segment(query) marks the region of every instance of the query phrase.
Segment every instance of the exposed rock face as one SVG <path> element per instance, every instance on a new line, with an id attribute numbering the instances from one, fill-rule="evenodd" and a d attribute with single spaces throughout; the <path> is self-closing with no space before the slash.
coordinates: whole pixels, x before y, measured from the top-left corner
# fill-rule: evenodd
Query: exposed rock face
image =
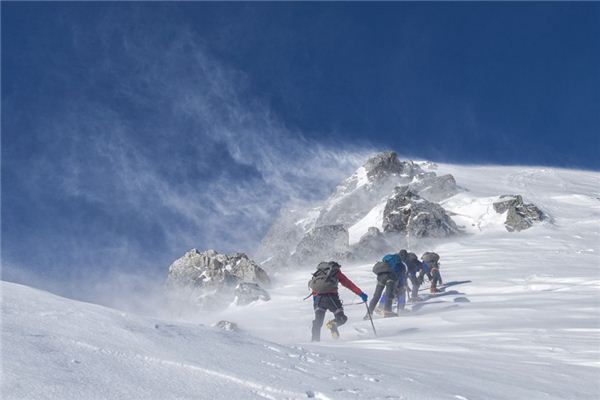
<path id="1" fill-rule="evenodd" d="M 435 173 L 425 173 L 421 179 L 409 185 L 411 191 L 430 201 L 436 202 L 452 196 L 458 192 L 458 188 L 454 177 L 450 174 L 440 176 L 436 176 Z"/>
<path id="2" fill-rule="evenodd" d="M 411 161 L 400 161 L 395 152 L 385 152 L 371 158 L 351 176 L 343 181 L 336 189 L 335 193 L 327 199 L 316 221 L 315 226 L 339 224 L 349 227 L 359 220 L 385 196 L 390 194 L 398 184 L 409 184 L 415 177 L 425 173 L 418 165 Z"/>
<path id="3" fill-rule="evenodd" d="M 440 238 L 460 233 L 458 228 L 452 219 L 448 216 L 443 208 L 437 204 L 427 201 L 411 191 L 408 186 L 404 186 L 396 188 L 395 193 L 388 201 L 385 207 L 383 224 L 384 232 L 388 233 L 395 232 L 405 234 L 415 238 L 428 237 Z"/>
<path id="4" fill-rule="evenodd" d="M 500 201 L 494 203 L 493 206 L 495 211 L 501 214 L 507 212 L 507 218 L 505 222 L 506 229 L 510 232 L 523 230 L 531 227 L 534 222 L 542 221 L 547 218 L 538 207 L 533 204 L 526 204 L 524 203 L 521 195 L 500 195 Z"/>
<path id="5" fill-rule="evenodd" d="M 236 287 L 234 291 L 234 304 L 239 305 L 246 305 L 255 301 L 261 300 L 266 301 L 270 300 L 270 295 L 256 283 L 246 282 L 240 282 Z"/>
<path id="6" fill-rule="evenodd" d="M 234 289 L 239 283 L 248 282 L 270 286 L 270 280 L 266 272 L 243 253 L 236 253 L 232 255 L 220 254 L 213 250 L 202 252 L 192 248 L 181 258 L 173 262 L 169 269 L 167 282 L 170 298 L 175 301 L 186 302 L 204 309 L 216 309 L 226 306 L 234 300 Z"/>
<path id="7" fill-rule="evenodd" d="M 222 320 L 213 325 L 215 327 L 226 331 L 230 331 L 239 332 L 240 330 L 237 324 L 236 323 L 224 320 Z"/>
<path id="8" fill-rule="evenodd" d="M 364 164 L 364 168 L 366 169 L 369 180 L 372 181 L 380 180 L 394 174 L 401 175 L 405 175 L 408 177 L 412 177 L 422 170 L 412 162 L 401 162 L 398 158 L 396 153 L 391 151 L 378 154 L 370 159 Z"/>
<path id="9" fill-rule="evenodd" d="M 305 235 L 297 246 L 296 250 L 292 256 L 292 260 L 299 265 L 305 265 L 317 263 L 324 260 L 334 259 L 335 260 L 347 259 L 349 254 L 349 237 L 348 232 L 343 225 L 327 225 L 314 228 Z"/>
<path id="10" fill-rule="evenodd" d="M 356 254 L 360 254 L 362 258 L 366 258 L 379 257 L 383 254 L 391 250 L 392 246 L 388 242 L 384 234 L 376 227 L 370 227 L 367 232 L 360 238 L 359 242 L 351 247 L 351 251 Z"/>

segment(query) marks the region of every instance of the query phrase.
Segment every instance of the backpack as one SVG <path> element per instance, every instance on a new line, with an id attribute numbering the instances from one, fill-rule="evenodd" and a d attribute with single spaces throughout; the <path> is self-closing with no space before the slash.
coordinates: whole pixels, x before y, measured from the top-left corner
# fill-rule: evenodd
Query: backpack
<path id="1" fill-rule="evenodd" d="M 374 274 L 378 275 L 384 273 L 391 273 L 393 272 L 391 267 L 387 262 L 383 261 L 378 261 L 380 262 L 375 263 L 372 270 Z"/>
<path id="2" fill-rule="evenodd" d="M 440 257 L 437 253 L 433 252 L 427 252 L 422 255 L 421 259 L 425 262 L 431 267 L 438 267 L 438 262 L 440 258 Z"/>
<path id="3" fill-rule="evenodd" d="M 405 263 L 409 272 L 414 273 L 421 268 L 421 263 L 418 258 L 416 254 L 411 252 L 412 253 L 408 253 L 406 262 Z"/>
<path id="4" fill-rule="evenodd" d="M 311 279 L 307 285 L 310 289 L 318 294 L 331 292 L 337 290 L 338 284 L 337 272 L 340 268 L 340 265 L 335 262 L 332 261 L 328 262 L 322 262 L 318 264 L 317 271 L 313 274 Z"/>

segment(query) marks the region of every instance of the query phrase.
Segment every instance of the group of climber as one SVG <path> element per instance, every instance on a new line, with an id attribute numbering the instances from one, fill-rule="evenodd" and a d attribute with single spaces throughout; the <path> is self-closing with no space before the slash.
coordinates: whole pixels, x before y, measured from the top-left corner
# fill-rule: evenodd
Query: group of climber
<path id="1" fill-rule="evenodd" d="M 399 315 L 392 311 L 393 300 L 397 298 L 398 310 L 402 310 L 406 301 L 407 283 L 410 282 L 409 301 L 416 302 L 421 300 L 418 295 L 419 287 L 423 284 L 425 276 L 430 280 L 430 293 L 439 293 L 438 285 L 443 284 L 440 272 L 439 254 L 432 252 L 427 252 L 423 254 L 420 261 L 416 254 L 403 249 L 396 253 L 386 255 L 373 266 L 373 272 L 376 276 L 376 286 L 364 319 L 370 319 L 379 302 L 383 303 L 383 317 L 394 317 Z M 358 287 L 340 271 L 341 265 L 334 261 L 319 263 L 316 271 L 309 282 L 315 315 L 312 325 L 312 341 L 319 341 L 326 311 L 333 312 L 334 319 L 327 322 L 326 326 L 331 332 L 334 339 L 339 337 L 338 327 L 344 324 L 347 320 L 338 292 L 338 285 L 341 284 L 359 296 L 365 304 L 368 300 L 368 295 Z"/>

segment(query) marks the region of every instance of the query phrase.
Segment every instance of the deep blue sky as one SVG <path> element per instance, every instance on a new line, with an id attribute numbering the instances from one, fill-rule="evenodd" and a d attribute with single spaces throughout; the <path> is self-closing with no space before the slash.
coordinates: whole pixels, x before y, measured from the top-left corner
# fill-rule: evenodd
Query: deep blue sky
<path id="1" fill-rule="evenodd" d="M 2 3 L 2 256 L 5 278 L 27 280 L 29 275 L 16 275 L 24 270 L 41 279 L 100 277 L 112 270 L 163 272 L 169 262 L 190 247 L 251 250 L 280 205 L 293 198 L 314 199 L 322 196 L 370 150 L 390 148 L 407 155 L 455 163 L 531 164 L 600 170 L 600 3 L 241 3 Z"/>

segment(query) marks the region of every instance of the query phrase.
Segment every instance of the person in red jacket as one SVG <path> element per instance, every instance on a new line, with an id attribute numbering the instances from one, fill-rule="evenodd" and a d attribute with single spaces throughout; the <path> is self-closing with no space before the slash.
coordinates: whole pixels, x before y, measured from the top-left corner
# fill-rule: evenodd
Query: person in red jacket
<path id="1" fill-rule="evenodd" d="M 339 338 L 339 334 L 338 327 L 344 324 L 347 320 L 338 292 L 338 284 L 340 283 L 345 287 L 352 291 L 360 297 L 365 303 L 369 297 L 340 271 L 341 266 L 337 262 L 331 261 L 329 262 L 321 262 L 318 266 L 316 271 L 309 282 L 309 287 L 312 291 L 315 318 L 312 324 L 312 341 L 320 341 L 320 334 L 326 311 L 328 310 L 334 314 L 334 319 L 327 322 L 326 327 L 331 331 L 333 339 Z"/>

